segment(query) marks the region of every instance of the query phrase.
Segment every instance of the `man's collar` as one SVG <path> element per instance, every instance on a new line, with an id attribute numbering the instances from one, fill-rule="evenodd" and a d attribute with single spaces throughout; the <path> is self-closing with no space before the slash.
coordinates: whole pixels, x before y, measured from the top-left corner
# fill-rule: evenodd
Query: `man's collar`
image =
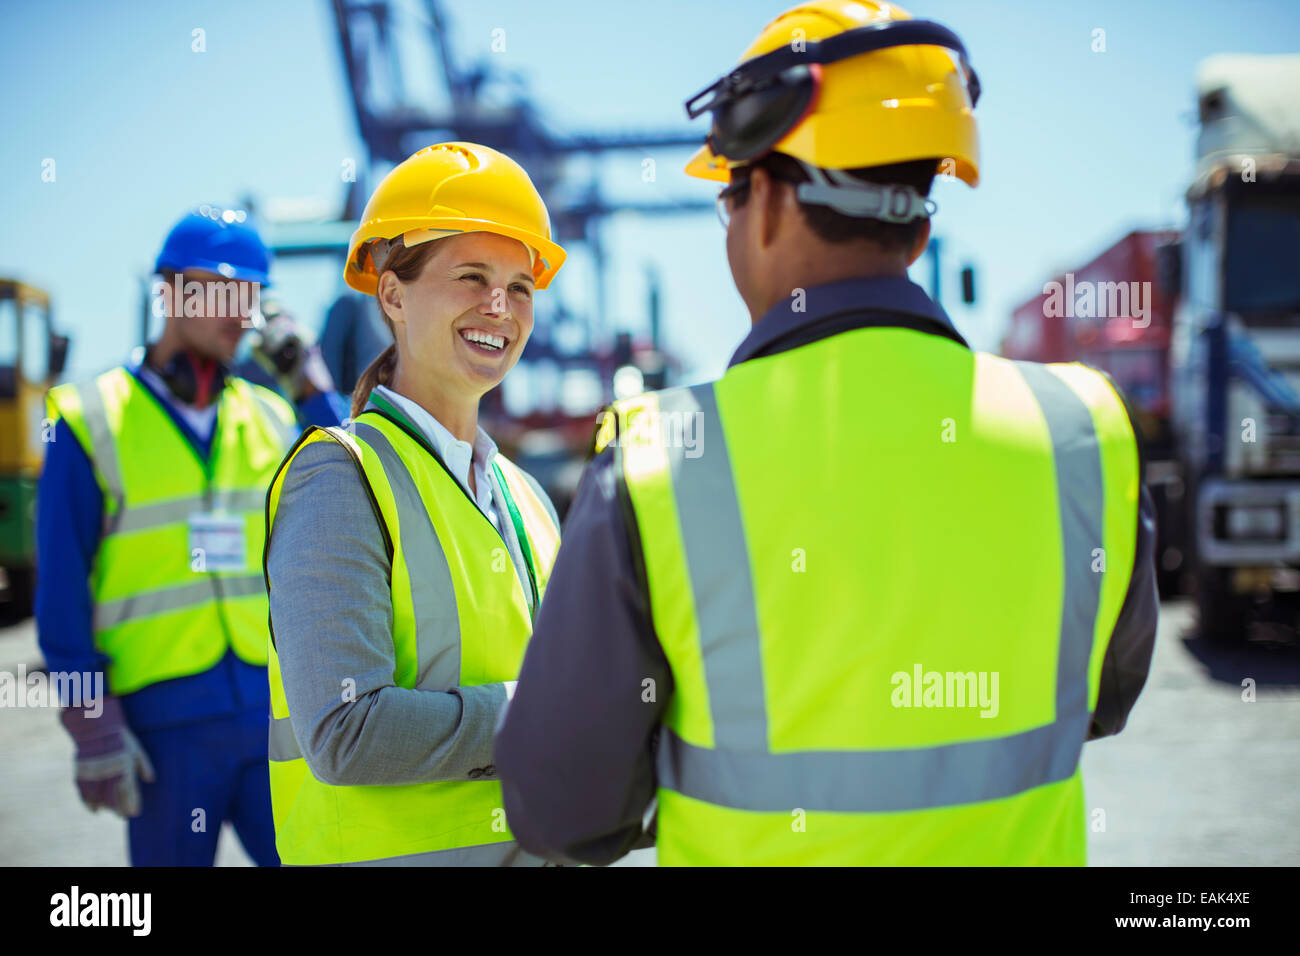
<path id="1" fill-rule="evenodd" d="M 172 390 L 170 386 L 158 370 L 140 360 L 140 362 L 125 365 L 128 372 L 145 388 L 161 401 L 201 414 L 220 406 L 224 391 L 214 397 L 208 404 L 201 408 L 193 404 L 182 401 Z"/>
<path id="2" fill-rule="evenodd" d="M 803 327 L 835 314 L 854 311 L 898 313 L 934 323 L 951 332 L 951 337 L 969 347 L 942 308 L 930 299 L 923 289 L 905 277 L 847 279 L 800 289 L 768 310 L 752 328 L 733 354 L 728 367 L 736 365 L 766 351 L 769 346 Z"/>

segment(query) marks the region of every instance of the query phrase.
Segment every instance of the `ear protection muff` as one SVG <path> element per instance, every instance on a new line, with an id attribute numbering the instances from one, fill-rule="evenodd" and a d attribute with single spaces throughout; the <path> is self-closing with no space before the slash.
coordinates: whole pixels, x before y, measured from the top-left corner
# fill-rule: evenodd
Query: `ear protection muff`
<path id="1" fill-rule="evenodd" d="M 937 45 L 956 52 L 965 77 L 972 106 L 979 100 L 980 88 L 978 77 L 968 61 L 964 45 L 950 29 L 928 20 L 896 20 L 850 30 L 819 41 L 809 41 L 798 51 L 788 45 L 745 62 L 687 100 L 684 106 L 691 120 L 706 112 L 713 113 L 713 124 L 706 141 L 713 154 L 733 162 L 753 160 L 765 155 L 814 109 L 821 81 L 821 66 L 864 53 L 898 46 L 917 45 Z"/>
<path id="2" fill-rule="evenodd" d="M 154 366 L 174 396 L 183 403 L 204 407 L 224 389 L 232 373 L 230 366 L 216 360 L 196 355 L 187 350 L 179 350 L 162 367 Z"/>
<path id="3" fill-rule="evenodd" d="M 727 107 L 715 110 L 713 126 L 705 141 L 714 154 L 737 160 L 760 157 L 768 152 L 814 108 L 821 85 L 821 64 L 813 63 L 793 66 L 761 82 L 737 84 L 733 91 L 734 98 Z"/>

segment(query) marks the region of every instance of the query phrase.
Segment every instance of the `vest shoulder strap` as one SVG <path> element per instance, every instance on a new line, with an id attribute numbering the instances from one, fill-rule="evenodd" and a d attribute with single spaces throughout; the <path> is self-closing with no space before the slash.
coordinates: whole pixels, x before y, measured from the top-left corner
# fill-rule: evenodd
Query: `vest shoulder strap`
<path id="1" fill-rule="evenodd" d="M 1136 449 L 1140 479 L 1145 476 L 1145 456 L 1139 429 L 1126 396 L 1107 372 L 1078 362 L 1053 364 L 1049 367 L 1078 394 L 1092 412 L 1099 440 L 1120 446 L 1131 442 Z"/>
<path id="2" fill-rule="evenodd" d="M 323 441 L 332 441 L 346 451 L 354 466 L 359 479 L 366 492 L 384 539 L 386 550 L 391 560 L 393 550 L 392 539 L 386 522 L 376 499 L 370 479 L 363 464 L 363 452 L 357 439 L 345 427 L 309 425 L 293 444 L 278 467 L 268 488 L 267 499 L 266 530 L 269 539 L 285 476 L 294 458 L 306 446 Z"/>
<path id="3" fill-rule="evenodd" d="M 236 377 L 231 380 L 248 389 L 251 395 L 269 412 L 273 412 L 280 421 L 287 425 L 294 425 L 297 420 L 296 412 L 291 404 L 277 392 L 259 384 Z"/>
<path id="4" fill-rule="evenodd" d="M 124 484 L 118 458 L 115 431 L 121 425 L 121 409 L 125 403 L 125 395 L 133 386 L 132 376 L 124 366 L 117 366 L 89 379 L 61 384 L 49 390 L 46 395 L 47 412 L 51 420 L 62 416 L 90 461 L 105 497 L 106 508 L 116 511 L 124 500 Z"/>
<path id="5" fill-rule="evenodd" d="M 1051 435 L 1061 508 L 1061 527 L 1066 550 L 1077 559 L 1067 564 L 1067 588 L 1088 596 L 1089 607 L 1094 607 L 1088 702 L 1095 703 L 1104 652 L 1134 574 L 1137 556 L 1141 472 L 1138 439 L 1122 395 L 1105 373 L 1080 363 L 1053 363 L 1013 362 L 1026 384 L 1030 387 L 1046 419 Z"/>
<path id="6" fill-rule="evenodd" d="M 393 555 L 393 545 L 390 533 L 361 460 L 362 453 L 356 440 L 347 429 L 335 426 L 323 426 L 309 425 L 295 441 L 278 467 L 268 487 L 265 508 L 265 540 L 263 546 L 263 575 L 268 595 L 271 587 L 268 569 L 269 546 L 284 480 L 292 461 L 301 450 L 309 445 L 324 441 L 331 441 L 343 447 L 352 461 L 368 499 L 384 540 L 385 551 L 391 563 Z M 271 646 L 276 647 L 273 629 L 270 634 Z"/>
<path id="7" fill-rule="evenodd" d="M 697 385 L 674 387 L 650 392 L 613 402 L 601 412 L 589 457 L 600 453 L 609 447 L 653 449 L 670 457 L 675 453 L 690 452 L 690 441 L 699 426 L 699 416 L 716 417 L 716 402 L 713 381 Z"/>
<path id="8" fill-rule="evenodd" d="M 238 377 L 231 377 L 227 386 L 252 410 L 263 417 L 279 437 L 283 447 L 290 447 L 294 440 L 294 430 L 298 425 L 295 409 L 282 396 L 270 389 Z"/>

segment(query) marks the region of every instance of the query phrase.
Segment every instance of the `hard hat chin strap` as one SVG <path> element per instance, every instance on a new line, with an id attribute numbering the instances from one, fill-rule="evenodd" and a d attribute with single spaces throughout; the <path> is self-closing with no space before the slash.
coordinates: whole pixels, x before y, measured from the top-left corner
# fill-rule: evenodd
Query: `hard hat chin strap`
<path id="1" fill-rule="evenodd" d="M 811 178 L 813 182 L 796 184 L 796 195 L 802 202 L 827 206 L 842 214 L 854 217 L 876 219 L 887 223 L 902 224 L 931 217 L 937 210 L 937 204 L 931 199 L 925 198 L 911 186 L 899 184 L 880 184 L 865 182 L 836 169 L 823 169 L 795 158 L 799 164 Z"/>

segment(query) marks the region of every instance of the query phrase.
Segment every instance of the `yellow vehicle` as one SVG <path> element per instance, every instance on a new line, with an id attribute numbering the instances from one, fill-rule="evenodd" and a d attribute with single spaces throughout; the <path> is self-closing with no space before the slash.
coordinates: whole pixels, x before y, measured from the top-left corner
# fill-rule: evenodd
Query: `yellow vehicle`
<path id="1" fill-rule="evenodd" d="M 43 291 L 15 280 L 0 279 L 0 566 L 6 574 L 11 602 L 9 615 L 30 614 L 35 562 L 35 494 L 49 428 L 45 420 L 44 395 L 64 369 L 69 339 L 53 332 L 50 297 Z"/>

